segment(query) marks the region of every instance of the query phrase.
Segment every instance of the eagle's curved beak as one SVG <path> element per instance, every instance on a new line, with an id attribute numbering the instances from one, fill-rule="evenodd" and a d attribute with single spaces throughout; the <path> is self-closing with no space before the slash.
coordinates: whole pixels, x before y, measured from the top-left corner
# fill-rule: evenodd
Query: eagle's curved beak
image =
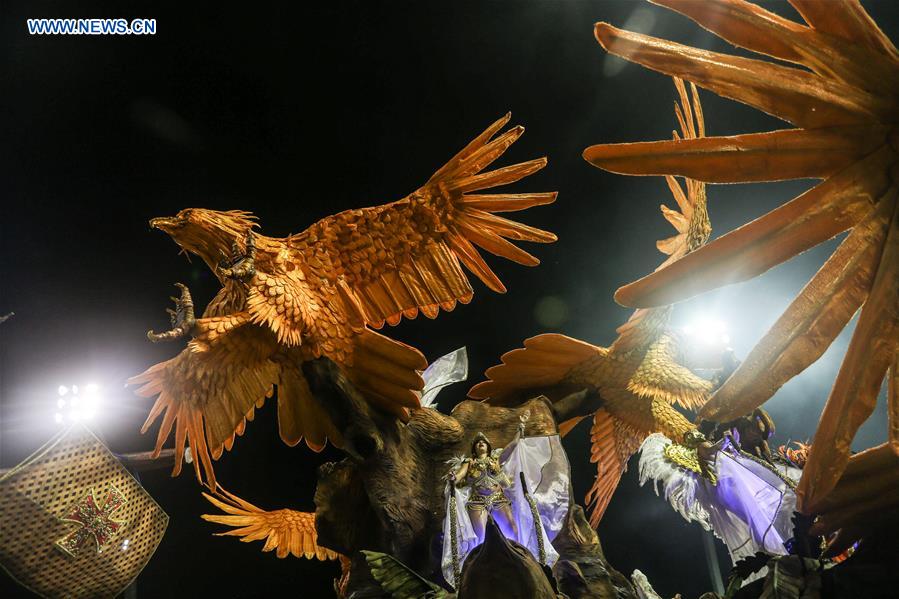
<path id="1" fill-rule="evenodd" d="M 159 229 L 166 232 L 169 232 L 180 224 L 175 217 L 157 217 L 149 220 L 149 226 L 152 228 Z"/>

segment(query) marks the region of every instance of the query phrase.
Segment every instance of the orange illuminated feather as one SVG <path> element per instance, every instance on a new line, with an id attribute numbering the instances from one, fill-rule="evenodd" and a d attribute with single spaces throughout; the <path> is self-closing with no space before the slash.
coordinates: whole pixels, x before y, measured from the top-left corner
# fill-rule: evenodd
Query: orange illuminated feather
<path id="1" fill-rule="evenodd" d="M 298 558 L 325 560 L 338 560 L 339 553 L 318 545 L 315 524 L 315 514 L 285 509 L 265 511 L 247 502 L 219 487 L 216 497 L 203 492 L 204 497 L 225 514 L 205 514 L 201 516 L 204 520 L 233 527 L 232 530 L 216 534 L 216 536 L 237 536 L 241 542 L 264 541 L 263 552 L 275 551 L 277 558 L 285 558 L 288 554 Z"/>
<path id="2" fill-rule="evenodd" d="M 591 512 L 590 521 L 591 526 L 597 527 L 627 466 L 628 459 L 640 446 L 647 435 L 645 432 L 637 432 L 613 417 L 606 410 L 600 409 L 595 413 L 591 430 L 591 463 L 597 464 L 597 473 L 593 484 L 586 495 L 585 501 Z"/>

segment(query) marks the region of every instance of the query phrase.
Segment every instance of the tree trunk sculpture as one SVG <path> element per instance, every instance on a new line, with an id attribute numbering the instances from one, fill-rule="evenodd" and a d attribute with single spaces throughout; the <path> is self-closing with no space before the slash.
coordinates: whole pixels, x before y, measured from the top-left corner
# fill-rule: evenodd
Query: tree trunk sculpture
<path id="1" fill-rule="evenodd" d="M 506 444 L 515 436 L 521 412 L 531 411 L 524 435 L 557 434 L 559 417 L 564 417 L 543 397 L 534 398 L 515 408 L 503 408 L 466 400 L 457 405 L 449 416 L 432 409 L 415 409 L 406 425 L 371 408 L 332 362 L 318 359 L 303 365 L 313 395 L 326 411 L 345 440 L 346 460 L 321 466 L 315 499 L 318 543 L 351 558 L 343 579 L 336 585 L 339 596 L 376 597 L 387 596 L 371 575 L 361 550 L 372 550 L 390 554 L 429 580 L 442 582 L 440 566 L 442 524 L 445 514 L 443 477 L 447 471 L 447 459 L 468 452 L 471 438 L 478 432 L 484 432 L 498 447 Z M 605 561 L 597 536 L 586 522 L 581 506 L 572 505 L 566 525 L 553 542 L 561 557 L 555 568 L 560 590 L 570 597 L 637 597 L 631 584 Z M 562 404 L 572 410 L 589 409 L 591 401 L 580 395 L 575 400 Z"/>

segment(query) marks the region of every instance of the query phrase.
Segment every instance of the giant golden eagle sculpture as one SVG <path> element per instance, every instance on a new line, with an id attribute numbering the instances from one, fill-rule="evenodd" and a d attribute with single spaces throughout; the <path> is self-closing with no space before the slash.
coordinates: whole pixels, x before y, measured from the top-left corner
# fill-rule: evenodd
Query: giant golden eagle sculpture
<path id="1" fill-rule="evenodd" d="M 839 480 L 855 473 L 849 447 L 860 425 L 872 414 L 880 388 L 889 371 L 889 443 L 899 451 L 899 357 L 899 215 L 896 196 L 899 183 L 899 52 L 856 0 L 789 0 L 806 23 L 794 22 L 743 0 L 654 0 L 657 4 L 676 10 L 732 44 L 781 61 L 750 59 L 698 49 L 597 23 L 594 33 L 607 51 L 665 74 L 681 77 L 718 94 L 757 108 L 789 123 L 793 127 L 769 132 L 711 138 L 593 146 L 583 152 L 586 159 L 600 168 L 629 175 L 679 175 L 710 183 L 737 183 L 809 178 L 823 181 L 791 201 L 652 274 L 618 290 L 615 298 L 624 305 L 642 308 L 667 305 L 724 285 L 749 279 L 847 230 L 846 238 L 729 379 L 700 411 L 702 418 L 724 420 L 743 414 L 762 404 L 786 382 L 817 360 L 858 310 L 862 309 L 847 353 L 823 411 L 798 491 L 799 507 L 804 513 L 845 512 L 843 518 L 824 515 L 816 527 L 823 533 L 825 520 L 848 523 L 861 513 L 859 506 L 869 506 L 867 514 L 884 515 L 887 502 L 899 502 L 896 492 L 840 492 Z M 872 463 L 891 464 L 878 480 L 895 480 L 898 470 L 885 445 Z M 871 457 L 865 454 L 857 455 L 860 465 Z"/>
<path id="2" fill-rule="evenodd" d="M 284 442 L 292 446 L 304 438 L 308 447 L 319 451 L 328 440 L 340 447 L 342 440 L 322 407 L 313 398 L 300 368 L 301 362 L 325 355 L 344 368 L 350 380 L 376 408 L 403 420 L 419 404 L 420 374 L 428 364 L 419 351 L 372 330 L 422 313 L 429 318 L 471 300 L 473 291 L 462 264 L 495 292 L 506 290 L 475 247 L 531 267 L 540 261 L 507 240 L 552 243 L 556 235 L 495 215 L 553 202 L 556 193 L 474 193 L 520 180 L 546 166 L 545 157 L 485 172 L 524 132 L 519 126 L 497 135 L 510 118 L 508 114 L 487 128 L 413 193 L 390 204 L 342 212 L 313 224 L 303 232 L 280 239 L 255 233 L 256 221 L 250 213 L 189 208 L 172 217 L 151 219 L 150 226 L 168 233 L 183 250 L 201 257 L 223 285 L 200 318 L 195 318 L 192 298 L 184 285 L 172 314 L 172 330 L 161 334 L 147 333 L 154 340 L 190 337 L 186 348 L 174 358 L 155 365 L 130 380 L 142 397 L 158 396 L 142 431 L 162 416 L 155 449 L 158 453 L 174 428 L 176 462 L 173 475 L 180 473 L 185 444 L 191 448 L 197 478 L 216 490 L 212 460 L 219 458 L 277 385 L 279 432 Z"/>
<path id="3" fill-rule="evenodd" d="M 588 388 L 600 394 L 601 406 L 593 412 L 591 460 L 597 465 L 597 476 L 585 500 L 591 510 L 590 522 L 595 527 L 599 522 L 615 490 L 630 457 L 650 433 L 659 432 L 679 442 L 695 428 L 672 404 L 694 409 L 702 406 L 713 389 L 712 381 L 699 377 L 684 365 L 678 334 L 668 328 L 671 310 L 671 306 L 637 310 L 618 331 L 619 337 L 608 347 L 601 347 L 559 334 L 543 334 L 526 340 L 523 347 L 502 355 L 502 364 L 486 370 L 488 380 L 473 387 L 468 396 L 498 405 L 514 404 L 534 393 L 543 392 L 556 401 L 564 395 L 553 390 Z M 673 176 L 666 179 L 679 210 L 661 206 L 662 214 L 676 229 L 676 235 L 658 242 L 656 247 L 669 256 L 660 268 L 672 263 L 704 244 L 711 233 L 704 183 L 685 179 L 685 189 Z M 700 139 L 706 134 L 702 109 L 694 86 L 689 95 L 682 80 L 674 79 L 681 103 L 674 108 L 682 131 L 673 138 Z M 560 424 L 560 431 L 564 436 L 583 416 Z"/>

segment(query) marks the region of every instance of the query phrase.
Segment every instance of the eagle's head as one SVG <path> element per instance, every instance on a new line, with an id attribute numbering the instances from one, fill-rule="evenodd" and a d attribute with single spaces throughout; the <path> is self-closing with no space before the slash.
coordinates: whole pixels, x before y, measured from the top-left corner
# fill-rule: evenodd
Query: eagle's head
<path id="1" fill-rule="evenodd" d="M 172 217 L 157 217 L 149 221 L 150 226 L 164 231 L 185 251 L 198 255 L 212 268 L 224 257 L 230 256 L 234 242 L 242 247 L 249 231 L 256 225 L 255 218 L 250 212 L 236 210 L 220 211 L 197 208 L 187 208 Z"/>

